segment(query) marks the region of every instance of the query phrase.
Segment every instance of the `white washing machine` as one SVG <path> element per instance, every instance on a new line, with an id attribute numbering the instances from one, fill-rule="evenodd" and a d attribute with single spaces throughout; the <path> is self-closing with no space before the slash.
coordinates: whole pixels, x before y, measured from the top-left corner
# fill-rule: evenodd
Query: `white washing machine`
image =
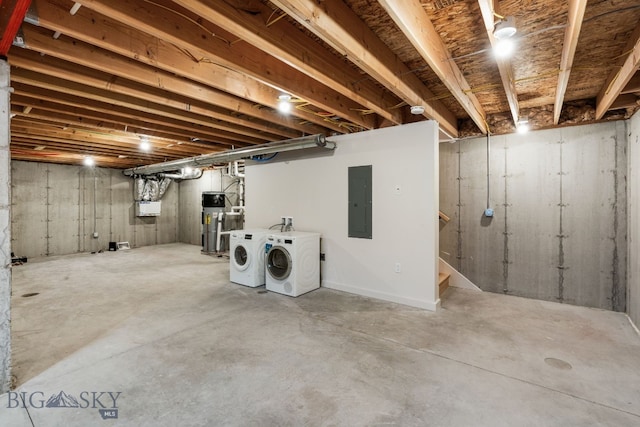
<path id="1" fill-rule="evenodd" d="M 278 293 L 295 297 L 320 287 L 320 234 L 308 232 L 286 232 L 278 234 L 272 234 L 267 237 L 266 244 L 266 289 Z"/>
<path id="2" fill-rule="evenodd" d="M 239 284 L 251 287 L 257 287 L 265 284 L 265 244 L 267 236 L 273 234 L 273 230 L 259 229 L 253 230 L 235 230 L 230 233 L 230 281 Z"/>

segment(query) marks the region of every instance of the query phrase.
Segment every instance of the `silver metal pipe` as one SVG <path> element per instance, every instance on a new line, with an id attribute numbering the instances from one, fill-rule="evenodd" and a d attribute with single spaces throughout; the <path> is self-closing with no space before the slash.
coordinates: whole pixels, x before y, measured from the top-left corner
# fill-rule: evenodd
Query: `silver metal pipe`
<path id="1" fill-rule="evenodd" d="M 218 153 L 214 153 L 149 165 L 127 169 L 122 172 L 127 176 L 140 175 L 150 175 L 165 172 L 175 171 L 187 167 L 203 167 L 212 165 L 216 163 L 225 163 L 254 156 L 269 154 L 300 149 L 318 147 L 330 149 L 335 149 L 335 143 L 326 140 L 325 136 L 321 134 L 313 135 L 281 141 L 272 142 Z"/>

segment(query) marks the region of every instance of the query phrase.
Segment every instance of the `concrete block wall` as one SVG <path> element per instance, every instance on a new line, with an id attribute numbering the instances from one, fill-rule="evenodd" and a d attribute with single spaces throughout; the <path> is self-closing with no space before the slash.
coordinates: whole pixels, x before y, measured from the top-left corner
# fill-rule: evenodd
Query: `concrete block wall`
<path id="1" fill-rule="evenodd" d="M 10 134 L 9 126 L 10 118 L 10 66 L 5 60 L 0 60 L 0 394 L 9 391 L 11 383 L 11 318 L 10 311 L 11 289 L 11 234 L 10 219 L 11 215 L 10 192 L 10 154 L 9 150 Z"/>
<path id="2" fill-rule="evenodd" d="M 640 263 L 637 261 L 640 256 L 640 144 L 640 114 L 635 114 L 628 123 L 628 232 L 628 314 L 636 326 L 640 327 Z"/>
<path id="3" fill-rule="evenodd" d="M 440 145 L 440 209 L 453 219 L 440 231 L 440 254 L 443 259 L 458 269 L 483 290 L 539 299 L 621 311 L 626 309 L 627 206 L 626 199 L 626 123 L 616 122 L 492 137 L 490 141 L 489 175 L 490 205 L 495 211 L 493 219 L 482 216 L 487 203 L 487 155 L 486 138 L 471 139 Z"/>
<path id="4" fill-rule="evenodd" d="M 127 241 L 133 247 L 178 242 L 178 214 L 179 186 L 173 182 L 162 200 L 162 211 L 159 217 L 140 218 L 135 216 L 135 207 L 133 195 L 133 180 L 123 175 L 122 170 L 15 161 L 11 163 L 12 179 L 12 251 L 18 256 L 37 257 L 106 250 L 110 241 Z M 93 237 L 94 230 L 98 232 L 98 238 Z"/>
<path id="5" fill-rule="evenodd" d="M 198 245 L 202 245 L 202 192 L 207 191 L 212 191 L 225 192 L 227 197 L 226 203 L 227 207 L 233 206 L 237 206 L 239 202 L 238 185 L 238 179 L 228 175 L 226 168 L 218 168 L 210 170 L 206 170 L 201 178 L 194 180 L 185 180 L 180 183 L 179 200 L 179 215 L 181 219 L 179 226 L 179 241 L 183 243 Z M 238 226 L 233 228 L 242 228 L 239 223 Z"/>

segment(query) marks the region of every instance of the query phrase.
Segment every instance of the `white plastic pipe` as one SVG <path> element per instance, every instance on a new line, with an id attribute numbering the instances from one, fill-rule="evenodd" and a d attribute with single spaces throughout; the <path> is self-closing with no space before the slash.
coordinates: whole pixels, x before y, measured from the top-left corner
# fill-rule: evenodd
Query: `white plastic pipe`
<path id="1" fill-rule="evenodd" d="M 218 215 L 217 229 L 216 236 L 216 252 L 220 251 L 221 242 L 221 238 L 222 226 L 224 216 L 224 212 L 219 212 Z"/>

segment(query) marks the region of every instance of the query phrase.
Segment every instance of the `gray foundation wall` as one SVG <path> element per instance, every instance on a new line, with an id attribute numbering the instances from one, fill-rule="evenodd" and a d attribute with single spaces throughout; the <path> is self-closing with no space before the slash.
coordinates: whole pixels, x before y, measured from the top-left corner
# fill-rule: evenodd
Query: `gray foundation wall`
<path id="1" fill-rule="evenodd" d="M 209 191 L 225 192 L 227 198 L 226 202 L 227 210 L 230 210 L 230 206 L 237 206 L 239 201 L 238 186 L 238 180 L 229 176 L 224 168 L 205 171 L 202 177 L 196 180 L 185 180 L 180 183 L 179 200 L 179 215 L 181 219 L 179 227 L 179 241 L 183 243 L 198 245 L 202 245 L 202 192 Z M 240 224 L 233 224 L 229 223 L 228 225 L 234 228 L 242 228 Z"/>
<path id="2" fill-rule="evenodd" d="M 5 60 L 0 60 L 0 394 L 9 391 L 11 383 L 11 315 L 10 311 L 11 289 L 11 234 L 10 219 L 11 215 L 10 192 L 10 154 L 9 150 L 10 132 L 9 126 L 10 120 L 10 66 Z"/>
<path id="3" fill-rule="evenodd" d="M 628 183 L 628 226 L 629 230 L 628 247 L 628 314 L 636 326 L 640 326 L 640 264 L 638 260 L 640 253 L 640 142 L 640 114 L 635 114 L 628 122 L 628 158 L 629 162 Z"/>
<path id="4" fill-rule="evenodd" d="M 626 122 L 608 123 L 491 137 L 490 142 L 489 174 L 490 206 L 496 211 L 493 219 L 482 216 L 487 203 L 487 153 L 486 138 L 471 139 L 440 145 L 440 209 L 452 219 L 440 232 L 440 256 L 455 267 L 483 290 L 539 299 L 621 311 L 626 310 L 627 264 Z"/>
<path id="5" fill-rule="evenodd" d="M 179 185 L 172 183 L 163 198 L 161 215 L 157 217 L 136 217 L 133 193 L 133 179 L 123 176 L 122 170 L 14 161 L 11 163 L 12 181 L 12 250 L 17 256 L 37 257 L 106 250 L 110 241 L 126 241 L 134 247 L 178 242 L 178 213 Z M 98 232 L 98 238 L 93 237 L 94 230 Z"/>

